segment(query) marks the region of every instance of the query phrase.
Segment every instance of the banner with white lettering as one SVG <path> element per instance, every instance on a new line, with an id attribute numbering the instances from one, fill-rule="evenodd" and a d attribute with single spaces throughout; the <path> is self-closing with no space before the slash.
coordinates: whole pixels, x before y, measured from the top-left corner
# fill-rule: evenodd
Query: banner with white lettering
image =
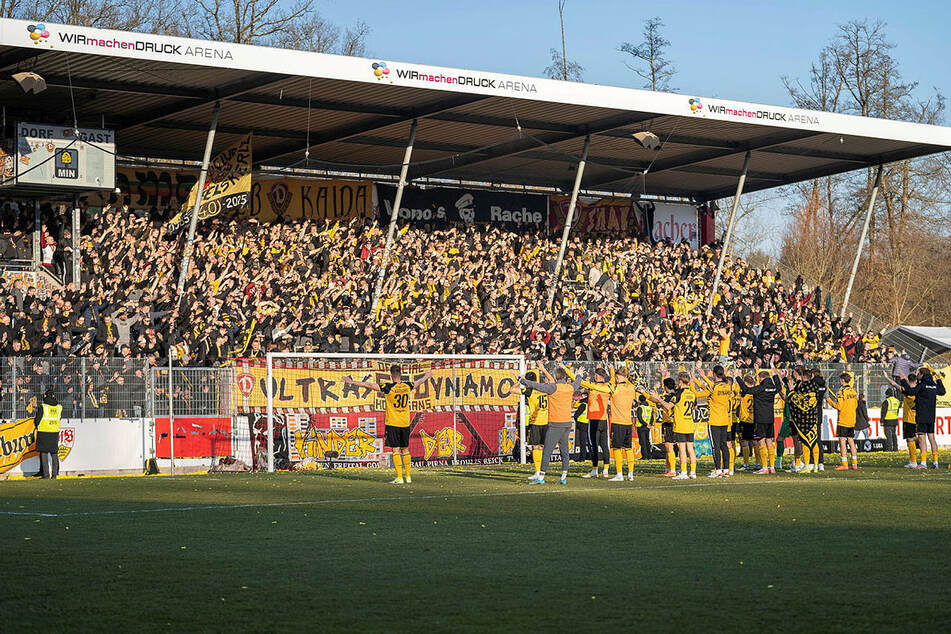
<path id="1" fill-rule="evenodd" d="M 544 195 L 527 194 L 471 189 L 437 188 L 405 188 L 400 206 L 399 220 L 417 223 L 439 224 L 455 222 L 489 224 L 512 227 L 529 227 L 533 229 L 542 229 L 547 225 L 548 213 L 548 197 Z M 392 212 L 397 187 L 376 184 L 377 189 L 381 220 L 388 221 Z"/>
<path id="2" fill-rule="evenodd" d="M 693 249 L 698 249 L 700 235 L 697 209 L 694 205 L 660 202 L 656 202 L 653 214 L 652 233 L 654 241 L 669 240 L 676 244 L 685 239 Z"/>

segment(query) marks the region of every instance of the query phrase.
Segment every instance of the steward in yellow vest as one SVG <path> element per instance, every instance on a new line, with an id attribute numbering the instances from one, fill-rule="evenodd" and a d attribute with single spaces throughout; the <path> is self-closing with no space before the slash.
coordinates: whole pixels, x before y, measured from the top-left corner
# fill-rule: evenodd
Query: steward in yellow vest
<path id="1" fill-rule="evenodd" d="M 44 394 L 43 401 L 37 409 L 34 420 L 37 430 L 36 446 L 39 454 L 41 477 L 45 479 L 55 479 L 59 472 L 59 460 L 58 456 L 59 444 L 59 435 L 62 407 L 58 402 L 52 389 L 48 389 Z"/>

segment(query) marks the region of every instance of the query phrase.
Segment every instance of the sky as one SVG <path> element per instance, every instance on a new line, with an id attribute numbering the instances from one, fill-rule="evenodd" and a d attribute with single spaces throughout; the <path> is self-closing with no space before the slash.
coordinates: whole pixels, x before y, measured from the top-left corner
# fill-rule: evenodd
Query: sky
<path id="1" fill-rule="evenodd" d="M 811 0 L 775 2 L 764 0 L 694 0 L 641 2 L 636 0 L 567 0 L 565 17 L 568 58 L 583 65 L 585 82 L 640 88 L 644 82 L 625 66 L 625 54 L 616 51 L 621 42 L 640 43 L 644 20 L 656 16 L 665 22 L 663 33 L 671 43 L 667 55 L 678 71 L 670 83 L 677 93 L 779 105 L 791 104 L 781 76 L 806 80 L 811 62 L 836 33 L 839 25 L 854 19 L 883 20 L 905 79 L 919 82 L 922 99 L 935 90 L 951 96 L 951 74 L 945 49 L 951 4 L 934 0 L 886 1 Z M 399 2 L 380 0 L 318 0 L 317 7 L 326 19 L 343 26 L 363 19 L 371 27 L 367 55 L 382 59 L 526 75 L 540 76 L 550 61 L 550 48 L 561 48 L 557 0 L 414 0 Z M 781 233 L 785 218 L 776 201 L 764 205 L 753 222 L 766 226 L 773 237 Z M 778 241 L 765 246 L 773 251 Z"/>

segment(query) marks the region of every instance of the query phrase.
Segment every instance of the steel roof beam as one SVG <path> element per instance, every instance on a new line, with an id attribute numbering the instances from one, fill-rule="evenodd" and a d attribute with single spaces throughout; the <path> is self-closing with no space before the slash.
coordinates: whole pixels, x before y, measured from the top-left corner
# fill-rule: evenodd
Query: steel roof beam
<path id="1" fill-rule="evenodd" d="M 147 95 L 159 95 L 171 97 L 193 99 L 213 99 L 214 91 L 197 89 L 186 89 L 179 87 L 173 88 L 158 85 L 122 82 L 108 82 L 84 78 L 80 76 L 72 77 L 72 88 L 92 90 L 104 92 L 129 93 Z M 69 76 L 41 73 L 49 87 L 64 88 L 68 89 L 70 85 Z M 13 81 L 12 78 L 0 78 L 0 81 Z"/>
<path id="2" fill-rule="evenodd" d="M 349 138 L 415 119 L 423 119 L 428 116 L 489 98 L 489 95 L 454 95 L 453 97 L 414 109 L 405 115 L 397 117 L 387 116 L 378 116 L 366 121 L 362 121 L 329 130 L 312 133 L 310 147 L 305 148 L 298 144 L 292 146 L 288 144 L 254 160 L 256 164 L 266 163 L 296 152 L 302 152 L 330 142 L 345 140 Z"/>
<path id="3" fill-rule="evenodd" d="M 784 131 L 765 135 L 744 143 L 739 148 L 707 148 L 679 156 L 655 160 L 646 175 L 648 179 L 653 174 L 674 170 L 722 158 L 744 154 L 748 151 L 755 151 L 823 134 L 820 132 L 793 130 Z M 589 187 L 598 187 L 617 180 L 613 179 L 607 182 L 588 184 Z"/>
<path id="4" fill-rule="evenodd" d="M 4 70 L 19 63 L 35 58 L 50 51 L 38 48 L 21 48 L 12 48 L 0 54 L 0 70 Z"/>
<path id="5" fill-rule="evenodd" d="M 152 108 L 124 121 L 120 130 L 150 123 L 196 108 L 213 105 L 215 101 L 226 100 L 288 78 L 288 75 L 272 73 L 254 74 L 248 78 L 218 86 L 211 90 L 210 95 L 207 99 L 196 102 L 195 98 L 177 99 L 169 104 L 165 104 Z"/>
<path id="6" fill-rule="evenodd" d="M 850 161 L 835 162 L 818 168 L 801 170 L 781 179 L 780 183 L 761 184 L 749 189 L 763 189 L 805 181 L 855 170 L 854 164 Z M 917 144 L 900 149 L 868 157 L 864 167 L 873 167 L 879 164 L 883 164 L 945 152 L 946 148 L 931 145 Z M 697 193 L 704 200 L 714 200 L 730 195 L 731 189 L 715 189 Z"/>
<path id="7" fill-rule="evenodd" d="M 410 170 L 410 179 L 429 176 L 481 163 L 495 159 L 514 155 L 544 146 L 582 138 L 593 134 L 634 124 L 649 118 L 657 118 L 653 115 L 648 116 L 641 113 L 622 113 L 580 126 L 572 133 L 544 133 L 531 138 L 525 137 L 503 142 L 465 156 L 451 156 L 442 160 L 431 162 L 424 166 L 418 166 Z"/>

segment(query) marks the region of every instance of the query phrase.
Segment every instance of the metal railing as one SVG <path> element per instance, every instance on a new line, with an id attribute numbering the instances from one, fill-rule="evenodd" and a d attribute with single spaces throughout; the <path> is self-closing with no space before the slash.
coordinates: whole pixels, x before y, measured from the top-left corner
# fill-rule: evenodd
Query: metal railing
<path id="1" fill-rule="evenodd" d="M 235 412 L 234 369 L 230 367 L 216 368 L 172 367 L 172 391 L 171 408 L 174 416 L 232 416 Z M 154 415 L 164 417 L 169 416 L 169 369 L 165 367 L 153 368 L 152 395 Z"/>
<path id="2" fill-rule="evenodd" d="M 0 417 L 7 420 L 33 416 L 47 389 L 52 389 L 63 409 L 63 417 L 74 419 L 152 417 L 149 397 L 151 374 L 147 359 L 32 358 L 0 358 L 0 396 Z"/>

